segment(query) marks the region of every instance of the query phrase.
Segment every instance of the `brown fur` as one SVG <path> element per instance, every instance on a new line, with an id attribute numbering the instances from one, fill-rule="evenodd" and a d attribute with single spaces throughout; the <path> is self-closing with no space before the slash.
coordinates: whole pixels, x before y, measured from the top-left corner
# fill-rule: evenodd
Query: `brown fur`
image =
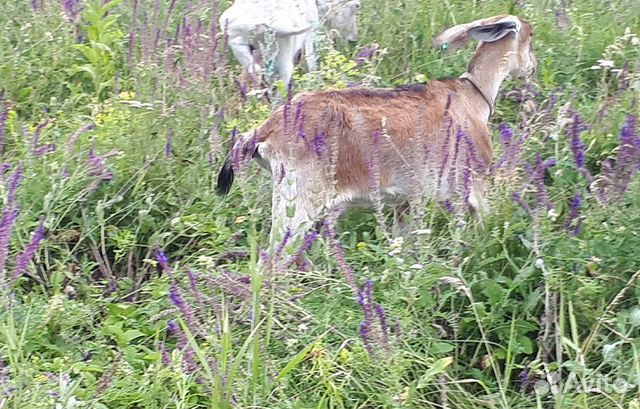
<path id="1" fill-rule="evenodd" d="M 264 153 L 269 156 L 288 157 L 293 163 L 305 166 L 323 166 L 324 159 L 318 157 L 313 145 L 308 144 L 305 149 L 296 149 L 293 158 L 288 153 L 292 146 L 304 146 L 299 135 L 302 128 L 306 137 L 324 133 L 330 141 L 332 135 L 338 135 L 336 181 L 337 194 L 357 191 L 358 195 L 367 193 L 370 188 L 370 178 L 366 160 L 372 156 L 374 147 L 373 138 L 374 132 L 383 132 L 391 138 L 390 144 L 381 137 L 380 148 L 381 164 L 384 164 L 380 189 L 385 189 L 394 179 L 405 177 L 401 174 L 403 161 L 417 145 L 435 148 L 442 146 L 447 132 L 443 132 L 447 99 L 451 96 L 449 112 L 455 124 L 462 127 L 475 142 L 479 154 L 488 164 L 492 156 L 492 146 L 489 132 L 484 121 L 474 119 L 476 113 L 473 106 L 457 96 L 469 86 L 462 80 L 442 80 L 424 84 L 415 84 L 395 89 L 381 89 L 361 88 L 301 94 L 291 102 L 289 121 L 293 123 L 289 132 L 285 132 L 285 107 L 278 108 L 269 119 L 255 131 L 258 142 L 269 141 Z M 300 103 L 305 118 L 296 124 L 294 116 Z M 335 155 L 328 141 L 328 157 Z M 415 138 L 419 134 L 422 139 L 418 145 Z M 429 118 L 420 125 L 419 118 Z M 383 130 L 383 117 L 387 123 Z"/>

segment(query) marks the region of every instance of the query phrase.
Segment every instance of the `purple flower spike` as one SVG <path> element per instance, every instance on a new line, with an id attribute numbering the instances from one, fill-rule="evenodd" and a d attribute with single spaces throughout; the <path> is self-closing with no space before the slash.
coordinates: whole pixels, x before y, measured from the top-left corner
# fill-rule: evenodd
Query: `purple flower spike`
<path id="1" fill-rule="evenodd" d="M 16 265 L 12 274 L 12 284 L 25 273 L 29 264 L 32 260 L 40 247 L 42 240 L 44 239 L 46 230 L 44 224 L 44 217 L 41 217 L 39 225 L 35 232 L 31 241 L 23 251 L 17 258 Z"/>
<path id="2" fill-rule="evenodd" d="M 320 234 L 316 231 L 307 234 L 303 243 L 300 247 L 295 253 L 291 260 L 289 262 L 287 266 L 288 268 L 294 263 L 301 259 L 305 253 L 309 250 L 318 238 Z"/>
<path id="3" fill-rule="evenodd" d="M 539 153 L 536 157 L 536 165 L 533 176 L 533 181 L 536 188 L 536 201 L 537 199 L 536 209 L 547 207 L 547 209 L 554 209 L 554 204 L 550 201 L 548 192 L 544 182 L 546 170 L 556 165 L 556 159 L 548 159 L 543 162 Z"/>
<path id="4" fill-rule="evenodd" d="M 633 114 L 629 114 L 620 133 L 620 141 L 617 154 L 614 161 L 610 160 L 604 160 L 602 168 L 602 175 L 606 184 L 599 187 L 597 191 L 598 196 L 606 203 L 610 203 L 616 199 L 622 199 L 630 183 L 635 175 L 640 169 L 640 138 L 637 133 L 636 124 L 636 116 Z"/>
<path id="5" fill-rule="evenodd" d="M 292 237 L 292 233 L 290 229 L 287 229 L 284 235 L 277 248 L 276 249 L 274 257 L 276 262 L 280 260 L 287 244 L 291 238 Z"/>
<path id="6" fill-rule="evenodd" d="M 63 10 L 67 18 L 70 23 L 76 23 L 78 19 L 81 9 L 79 6 L 79 0 L 63 0 L 62 4 Z"/>
<path id="7" fill-rule="evenodd" d="M 117 154 L 117 152 L 112 152 L 105 155 L 99 155 L 96 153 L 94 148 L 90 148 L 89 155 L 88 164 L 89 168 L 88 175 L 97 179 L 93 183 L 92 189 L 96 189 L 101 181 L 110 181 L 114 179 L 114 174 L 112 170 L 108 168 L 105 164 L 106 159 Z"/>
<path id="8" fill-rule="evenodd" d="M 155 254 L 156 260 L 160 266 L 162 271 L 166 273 L 171 274 L 172 270 L 169 263 L 169 260 L 165 252 L 159 247 L 157 247 L 155 251 Z"/>
<path id="9" fill-rule="evenodd" d="M 191 306 L 185 300 L 182 296 L 179 288 L 176 282 L 173 282 L 170 287 L 169 293 L 169 297 L 171 301 L 181 312 L 185 319 L 187 326 L 191 332 L 195 334 L 197 330 L 195 314 Z"/>
<path id="10" fill-rule="evenodd" d="M 385 309 L 381 305 L 376 303 L 375 306 L 375 311 L 379 321 L 382 333 L 383 340 L 383 345 L 386 351 L 390 352 L 389 336 L 389 332 L 388 321 Z"/>
<path id="11" fill-rule="evenodd" d="M 571 211 L 566 223 L 565 224 L 565 228 L 575 235 L 579 235 L 582 229 L 582 218 L 580 214 L 580 210 L 582 206 L 582 198 L 580 193 L 576 193 L 573 198 L 571 204 Z"/>
<path id="12" fill-rule="evenodd" d="M 377 46 L 373 45 L 374 46 L 365 46 L 357 53 L 356 58 L 356 63 L 358 68 L 360 68 L 369 60 L 374 56 L 376 49 L 377 51 Z"/>
<path id="13" fill-rule="evenodd" d="M 19 214 L 19 210 L 16 203 L 16 198 L 17 190 L 22 179 L 23 169 L 22 165 L 20 165 L 9 178 L 8 183 L 9 184 L 6 201 L 0 217 L 0 272 L 5 271 L 9 252 L 9 248 L 14 226 Z M 0 290 L 4 285 L 5 276 L 0 274 Z"/>
<path id="14" fill-rule="evenodd" d="M 314 138 L 313 139 L 313 143 L 314 149 L 316 154 L 319 159 L 323 159 L 327 154 L 327 147 L 326 134 L 323 132 L 316 129 Z"/>
<path id="15" fill-rule="evenodd" d="M 56 144 L 52 143 L 44 145 L 41 145 L 35 149 L 33 153 L 35 157 L 40 157 L 45 155 L 49 153 L 55 152 L 56 148 Z"/>
<path id="16" fill-rule="evenodd" d="M 160 350 L 161 356 L 161 361 L 163 365 L 169 367 L 171 364 L 171 357 L 169 351 L 164 342 L 159 342 L 158 349 Z"/>
<path id="17" fill-rule="evenodd" d="M 500 133 L 500 140 L 503 146 L 506 147 L 510 145 L 513 139 L 513 132 L 511 128 L 508 123 L 504 123 L 499 127 Z"/>
<path id="18" fill-rule="evenodd" d="M 0 153 L 4 152 L 5 139 L 6 135 L 6 126 L 8 118 L 9 111 L 9 107 L 4 103 L 4 99 L 0 97 L 0 110 L 1 108 L 0 117 Z"/>
<path id="19" fill-rule="evenodd" d="M 359 329 L 359 333 L 364 346 L 367 351 L 371 357 L 375 357 L 375 352 L 371 345 L 370 338 L 369 325 L 364 320 L 360 325 Z"/>
<path id="20" fill-rule="evenodd" d="M 165 157 L 167 158 L 171 158 L 173 149 L 172 148 L 174 135 L 173 130 L 169 130 L 167 133 L 166 139 L 165 150 Z"/>
<path id="21" fill-rule="evenodd" d="M 571 142 L 571 148 L 573 152 L 576 165 L 580 170 L 584 169 L 585 165 L 585 154 L 586 148 L 580 137 L 580 133 L 581 133 L 584 127 L 580 119 L 580 115 L 576 112 L 574 115 L 572 124 L 569 131 Z"/>
<path id="22" fill-rule="evenodd" d="M 81 136 L 85 133 L 91 130 L 95 129 L 95 125 L 92 123 L 88 123 L 83 126 L 77 131 L 69 137 L 66 145 L 65 152 L 69 155 L 72 153 L 76 143 Z"/>
<path id="23" fill-rule="evenodd" d="M 178 332 L 179 328 L 177 322 L 173 319 L 167 322 L 167 331 L 171 334 L 175 334 Z"/>

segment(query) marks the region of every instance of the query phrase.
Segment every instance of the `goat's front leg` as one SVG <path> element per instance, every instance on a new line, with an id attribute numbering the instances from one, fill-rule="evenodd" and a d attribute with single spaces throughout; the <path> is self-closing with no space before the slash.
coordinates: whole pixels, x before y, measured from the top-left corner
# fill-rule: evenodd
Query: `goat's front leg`
<path id="1" fill-rule="evenodd" d="M 322 193 L 315 189 L 313 176 L 298 169 L 287 169 L 280 165 L 272 166 L 274 179 L 272 203 L 272 223 L 270 237 L 271 260 L 274 267 L 287 267 L 294 263 L 307 263 L 306 255 L 301 250 L 313 225 L 321 213 L 322 209 L 321 201 Z"/>
<path id="2" fill-rule="evenodd" d="M 262 69 L 258 63 L 255 60 L 249 44 L 249 40 L 248 36 L 240 35 L 235 35 L 229 38 L 229 45 L 235 57 L 249 74 L 255 77 L 260 77 Z"/>
<path id="3" fill-rule="evenodd" d="M 288 35 L 286 36 L 279 36 L 277 39 L 279 49 L 276 57 L 275 66 L 277 73 L 286 86 L 288 86 L 293 72 L 293 64 L 296 50 L 295 49 L 295 35 Z"/>
<path id="4" fill-rule="evenodd" d="M 304 42 L 304 49 L 306 65 L 308 70 L 312 71 L 316 70 L 317 66 L 317 59 L 315 53 L 315 28 L 311 28 L 305 35 Z"/>

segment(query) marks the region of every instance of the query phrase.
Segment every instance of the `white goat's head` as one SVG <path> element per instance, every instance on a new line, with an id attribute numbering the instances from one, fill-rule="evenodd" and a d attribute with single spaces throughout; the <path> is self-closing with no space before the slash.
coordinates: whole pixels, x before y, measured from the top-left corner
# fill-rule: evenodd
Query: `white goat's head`
<path id="1" fill-rule="evenodd" d="M 358 41 L 358 36 L 357 17 L 361 8 L 360 0 L 318 0 L 318 5 L 321 18 L 325 19 L 325 25 L 331 32 L 335 32 L 339 37 L 348 41 Z"/>
<path id="2" fill-rule="evenodd" d="M 537 63 L 532 44 L 533 32 L 531 24 L 515 16 L 506 15 L 477 20 L 469 23 L 457 25 L 446 30 L 434 39 L 434 45 L 439 48 L 452 51 L 463 46 L 472 38 L 481 42 L 470 65 L 483 64 L 484 59 L 496 56 L 492 53 L 488 52 L 490 48 L 498 47 L 504 57 L 505 68 L 510 75 L 516 77 L 523 77 L 532 76 L 535 72 Z"/>

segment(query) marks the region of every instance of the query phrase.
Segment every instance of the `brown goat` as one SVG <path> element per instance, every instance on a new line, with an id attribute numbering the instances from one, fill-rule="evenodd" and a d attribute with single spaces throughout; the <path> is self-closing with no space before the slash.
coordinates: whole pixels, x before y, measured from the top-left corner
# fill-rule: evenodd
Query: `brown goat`
<path id="1" fill-rule="evenodd" d="M 535 72 L 536 62 L 532 46 L 532 25 L 514 16 L 507 15 L 483 19 L 450 28 L 435 38 L 434 45 L 452 50 L 464 45 L 472 38 L 481 41 L 466 73 L 457 79 L 439 80 L 392 89 L 355 88 L 342 90 L 301 93 L 275 111 L 265 123 L 253 131 L 244 134 L 236 143 L 218 177 L 218 192 L 225 195 L 229 190 L 236 170 L 252 158 L 257 158 L 260 164 L 271 171 L 273 180 L 271 246 L 286 240 L 286 247 L 292 246 L 321 215 L 337 207 L 356 202 L 418 203 L 423 199 L 445 200 L 456 195 L 474 209 L 481 211 L 486 208 L 482 175 L 492 161 L 492 140 L 487 124 L 500 86 L 507 75 L 528 76 Z"/>

